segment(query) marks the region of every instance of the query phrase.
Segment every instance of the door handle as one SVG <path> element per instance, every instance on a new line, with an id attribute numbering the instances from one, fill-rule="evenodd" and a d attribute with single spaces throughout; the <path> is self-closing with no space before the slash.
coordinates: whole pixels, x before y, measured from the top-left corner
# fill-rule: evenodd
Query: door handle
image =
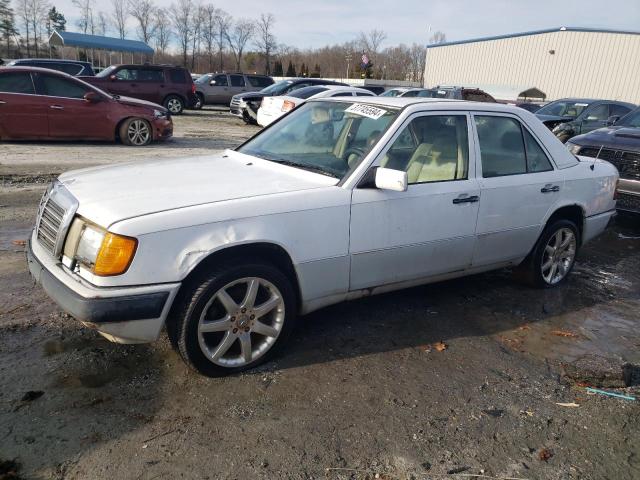
<path id="1" fill-rule="evenodd" d="M 547 184 L 541 189 L 541 193 L 547 193 L 556 192 L 560 191 L 560 187 L 557 185 Z"/>
<path id="2" fill-rule="evenodd" d="M 52 105 L 51 104 L 50 109 L 60 110 L 64 110 L 64 107 L 59 105 Z"/>
<path id="3" fill-rule="evenodd" d="M 453 199 L 452 203 L 454 204 L 469 203 L 474 203 L 479 201 L 479 197 L 477 196 L 460 196 L 460 197 Z"/>
<path id="4" fill-rule="evenodd" d="M 0 105 L 6 104 L 7 102 L 0 100 Z"/>

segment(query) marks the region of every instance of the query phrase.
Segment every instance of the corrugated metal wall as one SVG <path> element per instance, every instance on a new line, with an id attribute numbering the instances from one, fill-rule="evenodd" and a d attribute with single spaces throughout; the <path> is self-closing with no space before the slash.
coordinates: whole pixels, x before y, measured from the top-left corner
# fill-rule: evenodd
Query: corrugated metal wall
<path id="1" fill-rule="evenodd" d="M 640 104 L 640 35 L 616 33 L 569 31 L 555 32 L 427 48 L 425 75 L 425 86 L 478 84 L 525 85 L 539 88 L 547 94 L 547 99 L 552 100 L 564 97 L 584 97 L 623 100 Z"/>

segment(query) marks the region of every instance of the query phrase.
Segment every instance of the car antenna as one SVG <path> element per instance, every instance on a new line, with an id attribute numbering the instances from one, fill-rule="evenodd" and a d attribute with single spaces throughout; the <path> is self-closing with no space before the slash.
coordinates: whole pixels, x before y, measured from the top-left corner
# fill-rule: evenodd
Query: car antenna
<path id="1" fill-rule="evenodd" d="M 605 145 L 601 145 L 600 149 L 599 149 L 597 154 L 592 163 L 590 167 L 591 170 L 593 171 L 595 167 L 595 164 L 599 158 L 599 154 L 600 155 L 602 150 L 604 146 Z"/>

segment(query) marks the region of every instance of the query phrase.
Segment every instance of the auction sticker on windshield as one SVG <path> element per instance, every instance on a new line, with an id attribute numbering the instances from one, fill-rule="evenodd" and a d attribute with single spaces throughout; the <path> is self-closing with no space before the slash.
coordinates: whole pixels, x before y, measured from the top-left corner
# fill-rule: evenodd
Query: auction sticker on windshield
<path id="1" fill-rule="evenodd" d="M 346 113 L 351 113 L 367 117 L 376 120 L 383 116 L 387 111 L 383 109 L 368 105 L 362 104 L 354 104 L 345 110 Z"/>

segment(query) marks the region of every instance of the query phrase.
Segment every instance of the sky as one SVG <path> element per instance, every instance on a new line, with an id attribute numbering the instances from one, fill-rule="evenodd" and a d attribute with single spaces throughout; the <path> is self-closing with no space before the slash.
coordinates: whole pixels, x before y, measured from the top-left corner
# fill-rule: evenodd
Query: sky
<path id="1" fill-rule="evenodd" d="M 640 31 L 640 0 L 618 0 L 608 3 L 601 0 L 357 0 L 317 0 L 313 1 L 293 0 L 210 0 L 214 5 L 225 10 L 235 17 L 256 18 L 262 13 L 273 13 L 276 19 L 274 31 L 279 42 L 300 48 L 316 47 L 353 40 L 360 32 L 376 28 L 384 30 L 388 36 L 382 47 L 406 43 L 426 43 L 433 32 L 442 31 L 450 41 L 564 26 L 573 27 L 586 27 Z M 69 31 L 78 30 L 75 24 L 77 13 L 70 0 L 49 0 L 67 16 Z M 110 0 L 96 0 L 96 10 L 110 11 Z M 158 6 L 169 6 L 173 0 L 155 0 Z M 133 21 L 128 33 L 129 38 L 137 37 Z"/>

